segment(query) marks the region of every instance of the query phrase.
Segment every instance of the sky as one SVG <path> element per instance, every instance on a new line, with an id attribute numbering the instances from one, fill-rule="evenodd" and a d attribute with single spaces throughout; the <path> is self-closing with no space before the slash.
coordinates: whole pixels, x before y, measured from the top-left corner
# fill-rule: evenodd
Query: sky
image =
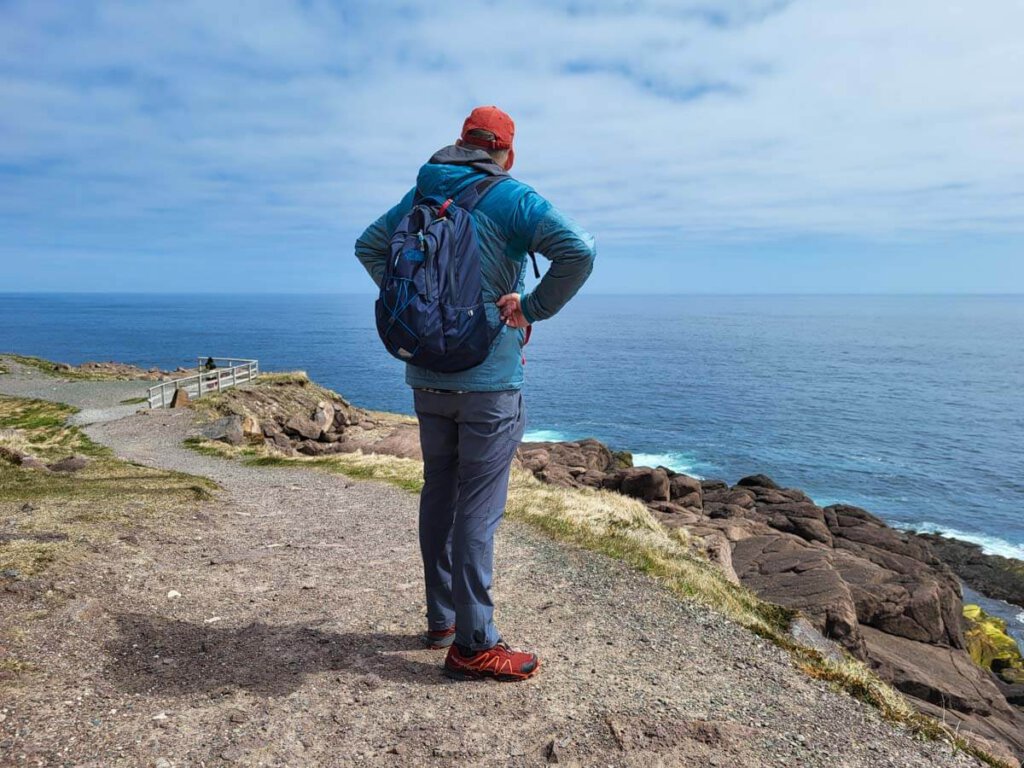
<path id="1" fill-rule="evenodd" d="M 703 0 L 499 0 L 440 6 L 434 2 L 249 1 L 86 2 L 0 0 L 0 291 L 370 292 L 374 288 L 352 255 L 354 238 L 412 186 L 419 164 L 457 137 L 464 116 L 477 104 L 498 104 L 517 120 L 515 174 L 596 236 L 599 258 L 586 291 L 644 293 L 1024 292 L 1024 2 Z"/>

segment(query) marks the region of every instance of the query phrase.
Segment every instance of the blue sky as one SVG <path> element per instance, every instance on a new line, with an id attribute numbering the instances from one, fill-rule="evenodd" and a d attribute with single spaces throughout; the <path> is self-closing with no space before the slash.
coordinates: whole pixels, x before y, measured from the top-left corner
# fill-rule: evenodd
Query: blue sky
<path id="1" fill-rule="evenodd" d="M 351 254 L 359 231 L 409 189 L 419 163 L 456 136 L 464 115 L 476 104 L 498 103 L 517 119 L 517 175 L 596 234 L 599 265 L 587 289 L 594 292 L 1022 292 L 1024 276 L 1024 4 L 1011 0 L 986 3 L 854 0 L 833 2 L 638 0 L 500 0 L 444 6 L 423 2 L 0 2 L 0 290 L 366 292 L 372 287 Z"/>

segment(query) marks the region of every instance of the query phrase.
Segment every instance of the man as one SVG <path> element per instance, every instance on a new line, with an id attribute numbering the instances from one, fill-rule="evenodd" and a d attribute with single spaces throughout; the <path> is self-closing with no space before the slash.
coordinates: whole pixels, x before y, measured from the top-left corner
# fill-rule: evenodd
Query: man
<path id="1" fill-rule="evenodd" d="M 510 465 L 526 427 L 522 395 L 524 361 L 522 350 L 530 324 L 552 317 L 577 292 L 591 272 L 595 253 L 593 238 L 529 187 L 507 176 L 514 160 L 512 118 L 494 106 L 475 108 L 465 121 L 459 141 L 436 152 L 419 171 L 416 187 L 365 231 L 356 242 L 355 254 L 379 286 L 382 280 L 392 234 L 413 205 L 415 193 L 441 200 L 453 198 L 488 175 L 507 177 L 493 186 L 470 212 L 480 245 L 482 286 L 488 324 L 496 336 L 483 363 L 459 373 L 440 373 L 407 364 L 406 381 L 413 389 L 424 463 L 424 486 L 420 497 L 419 531 L 425 578 L 428 627 L 423 639 L 430 648 L 448 648 L 445 666 L 451 676 L 521 680 L 536 674 L 541 663 L 535 654 L 509 648 L 494 625 L 491 595 L 494 536 L 505 508 Z M 538 251 L 553 262 L 533 292 L 524 296 L 527 254 Z"/>

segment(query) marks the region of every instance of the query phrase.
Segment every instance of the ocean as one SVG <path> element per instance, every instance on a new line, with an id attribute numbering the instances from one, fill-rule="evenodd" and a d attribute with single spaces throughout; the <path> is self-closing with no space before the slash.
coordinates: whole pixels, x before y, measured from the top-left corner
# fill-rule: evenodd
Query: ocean
<path id="1" fill-rule="evenodd" d="M 981 544 L 988 551 L 1024 559 L 1024 296 L 584 296 L 579 297 L 555 318 L 537 325 L 527 351 L 528 439 L 572 439 L 593 436 L 618 449 L 632 450 L 636 464 L 661 464 L 691 474 L 733 482 L 751 473 L 765 473 L 781 484 L 805 489 L 819 504 L 844 502 L 862 506 L 897 527 L 942 532 Z M 110 359 L 173 369 L 209 355 L 258 358 L 264 370 L 301 369 L 362 407 L 411 413 L 411 396 L 403 381 L 402 365 L 385 354 L 374 330 L 371 295 L 82 295 L 0 294 L 0 349 L 73 363 Z"/>

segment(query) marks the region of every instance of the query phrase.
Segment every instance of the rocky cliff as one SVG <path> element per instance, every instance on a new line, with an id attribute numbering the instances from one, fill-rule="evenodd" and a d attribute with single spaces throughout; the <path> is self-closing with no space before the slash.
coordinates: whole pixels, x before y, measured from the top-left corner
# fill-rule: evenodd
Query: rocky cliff
<path id="1" fill-rule="evenodd" d="M 1019 760 L 1024 754 L 1024 710 L 1009 701 L 1020 701 L 1018 691 L 972 660 L 967 650 L 959 579 L 937 554 L 928 537 L 895 530 L 865 510 L 847 505 L 818 506 L 801 490 L 782 488 L 765 475 L 746 477 L 731 486 L 721 480 L 700 480 L 662 468 L 623 466 L 625 459 L 594 439 L 576 442 L 523 444 L 519 455 L 524 465 L 543 481 L 566 485 L 599 487 L 641 498 L 667 527 L 681 527 L 704 541 L 719 564 L 765 600 L 802 611 L 821 632 L 864 661 L 915 701 L 920 710 L 1010 748 Z"/>

